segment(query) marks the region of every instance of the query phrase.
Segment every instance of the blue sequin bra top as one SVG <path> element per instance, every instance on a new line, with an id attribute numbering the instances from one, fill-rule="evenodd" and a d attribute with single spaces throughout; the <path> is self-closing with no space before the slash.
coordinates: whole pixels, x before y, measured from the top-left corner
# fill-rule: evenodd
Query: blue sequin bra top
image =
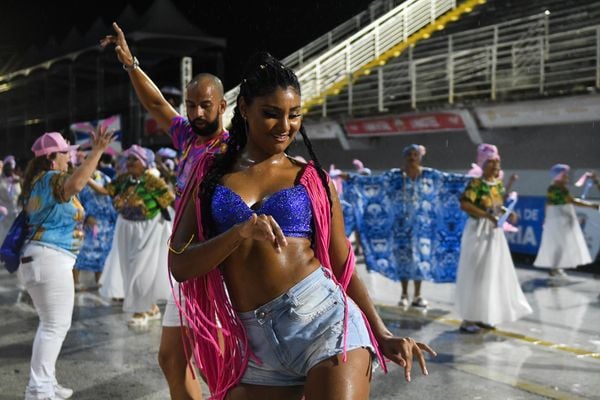
<path id="1" fill-rule="evenodd" d="M 256 208 L 250 208 L 237 193 L 224 185 L 217 185 L 211 203 L 211 212 L 215 227 L 218 233 L 222 233 L 236 224 L 248 220 L 254 212 L 259 215 L 271 215 L 279 225 L 286 237 L 312 238 L 312 215 L 310 199 L 304 186 L 298 185 L 280 190 L 274 193 L 266 199 Z"/>

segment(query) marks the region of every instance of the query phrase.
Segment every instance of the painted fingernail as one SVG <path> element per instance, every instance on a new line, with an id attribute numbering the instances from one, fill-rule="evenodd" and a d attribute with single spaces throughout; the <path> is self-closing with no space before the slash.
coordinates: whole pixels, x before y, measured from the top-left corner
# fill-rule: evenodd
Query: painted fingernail
<path id="1" fill-rule="evenodd" d="M 429 374 L 427 369 L 425 367 L 424 369 L 424 374 L 427 375 Z"/>

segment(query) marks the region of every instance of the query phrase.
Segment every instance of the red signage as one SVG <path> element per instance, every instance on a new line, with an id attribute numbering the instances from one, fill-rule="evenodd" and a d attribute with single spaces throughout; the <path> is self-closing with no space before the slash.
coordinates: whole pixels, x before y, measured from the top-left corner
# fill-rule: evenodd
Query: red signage
<path id="1" fill-rule="evenodd" d="M 410 114 L 386 117 L 370 118 L 350 120 L 346 121 L 344 125 L 348 136 L 388 136 L 428 132 L 459 130 L 465 130 L 465 125 L 461 116 L 457 114 L 448 112 L 441 112 L 439 113 L 430 113 Z"/>

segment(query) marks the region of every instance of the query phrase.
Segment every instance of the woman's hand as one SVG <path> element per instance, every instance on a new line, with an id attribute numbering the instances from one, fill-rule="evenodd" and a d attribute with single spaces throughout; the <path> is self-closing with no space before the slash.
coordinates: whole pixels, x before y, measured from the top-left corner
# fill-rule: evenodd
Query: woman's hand
<path id="1" fill-rule="evenodd" d="M 392 336 L 387 336 L 378 340 L 381 349 L 384 356 L 403 367 L 405 371 L 405 378 L 409 383 L 411 380 L 411 374 L 413 363 L 413 358 L 416 358 L 420 364 L 421 370 L 424 375 L 428 375 L 425 358 L 423 351 L 430 353 L 434 358 L 438 354 L 426 344 L 418 342 L 409 337 L 403 338 Z"/>
<path id="2" fill-rule="evenodd" d="M 497 226 L 498 222 L 498 218 L 492 214 L 488 213 L 486 213 L 485 218 L 486 218 L 495 226 Z"/>
<path id="3" fill-rule="evenodd" d="M 515 212 L 511 212 L 511 214 L 509 216 L 509 222 L 513 225 L 517 225 L 519 220 L 518 216 Z"/>
<path id="4" fill-rule="evenodd" d="M 102 153 L 110 144 L 114 138 L 114 132 L 108 130 L 108 128 L 103 126 L 99 124 L 94 133 L 93 131 L 91 135 L 92 143 L 92 150 L 98 150 Z"/>
<path id="5" fill-rule="evenodd" d="M 281 248 L 287 246 L 287 241 L 280 227 L 273 217 L 269 215 L 261 215 L 253 214 L 252 217 L 245 222 L 239 225 L 239 232 L 241 237 L 245 239 L 251 238 L 249 239 L 271 242 L 278 253 L 281 252 Z"/>
<path id="6" fill-rule="evenodd" d="M 111 44 L 115 44 L 115 51 L 120 62 L 127 66 L 131 66 L 134 62 L 134 58 L 131 52 L 125 39 L 125 35 L 118 25 L 114 21 L 112 25 L 116 35 L 108 35 L 100 40 L 100 44 L 103 48 Z"/>

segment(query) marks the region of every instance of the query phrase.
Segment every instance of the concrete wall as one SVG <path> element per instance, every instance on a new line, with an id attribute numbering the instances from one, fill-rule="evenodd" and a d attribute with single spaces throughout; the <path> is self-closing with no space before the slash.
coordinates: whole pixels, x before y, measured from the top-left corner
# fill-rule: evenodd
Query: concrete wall
<path id="1" fill-rule="evenodd" d="M 572 167 L 571 179 L 573 183 L 585 170 L 596 170 L 600 175 L 600 122 L 589 123 L 496 129 L 480 132 L 483 141 L 498 146 L 502 159 L 502 165 L 507 175 L 517 173 L 520 178 L 513 188 L 523 195 L 544 195 L 549 182 L 548 170 L 554 163 L 566 163 Z M 427 152 L 422 164 L 441 170 L 459 172 L 466 172 L 475 158 L 477 145 L 471 142 L 466 132 L 442 132 L 422 134 L 371 138 L 352 141 L 353 147 L 365 147 L 361 149 L 344 150 L 337 139 L 315 140 L 313 145 L 325 169 L 332 163 L 338 168 L 345 170 L 353 170 L 352 159 L 357 158 L 374 171 L 380 171 L 402 166 L 401 150 L 408 144 L 417 143 L 426 146 Z M 300 154 L 307 157 L 302 142 L 296 144 L 290 149 L 292 154 Z M 595 187 L 589 194 L 593 197 L 600 198 L 600 194 Z M 572 187 L 572 194 L 579 195 L 582 190 Z"/>

